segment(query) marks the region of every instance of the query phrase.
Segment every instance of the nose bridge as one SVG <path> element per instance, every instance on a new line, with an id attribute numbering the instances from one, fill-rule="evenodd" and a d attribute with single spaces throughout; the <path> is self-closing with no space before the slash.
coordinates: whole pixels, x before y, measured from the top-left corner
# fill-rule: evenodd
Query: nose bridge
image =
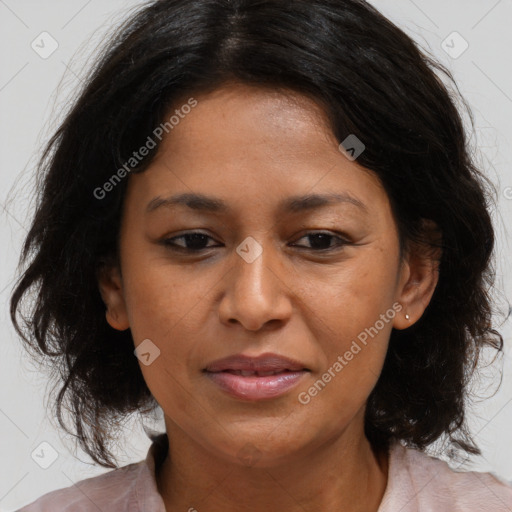
<path id="1" fill-rule="evenodd" d="M 291 310 L 289 299 L 282 274 L 283 265 L 280 264 L 278 251 L 270 241 L 260 241 L 248 236 L 236 249 L 234 268 L 229 274 L 225 291 L 220 308 L 221 318 L 225 321 L 230 322 L 237 321 L 250 330 L 256 330 L 269 321 L 279 319 L 284 320 Z"/>
<path id="2" fill-rule="evenodd" d="M 239 259 L 236 264 L 236 273 L 235 284 L 237 284 L 237 289 L 244 294 L 249 294 L 266 298 L 268 291 L 270 274 L 272 274 L 270 267 L 272 256 L 272 250 L 269 243 L 261 243 L 250 237 L 249 237 L 238 246 L 236 251 Z"/>

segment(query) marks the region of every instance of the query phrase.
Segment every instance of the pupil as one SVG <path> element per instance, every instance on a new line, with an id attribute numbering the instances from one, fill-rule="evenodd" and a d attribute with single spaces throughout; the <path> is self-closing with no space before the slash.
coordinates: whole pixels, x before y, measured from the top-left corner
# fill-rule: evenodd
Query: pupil
<path id="1" fill-rule="evenodd" d="M 199 249 L 204 248 L 204 243 L 206 240 L 206 235 L 198 233 L 194 233 L 196 234 L 192 234 L 186 235 L 187 244 L 188 248 L 195 249 Z"/>
<path id="2" fill-rule="evenodd" d="M 310 240 L 311 246 L 314 248 L 318 248 L 322 249 L 329 248 L 330 244 L 330 239 L 331 235 L 325 234 L 316 234 L 312 235 L 307 235 Z M 315 240 L 320 241 L 320 244 L 312 242 L 312 240 Z"/>

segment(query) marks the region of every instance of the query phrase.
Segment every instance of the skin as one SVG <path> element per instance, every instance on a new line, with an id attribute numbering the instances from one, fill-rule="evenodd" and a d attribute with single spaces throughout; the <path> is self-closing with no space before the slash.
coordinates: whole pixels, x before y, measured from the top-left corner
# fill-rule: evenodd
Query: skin
<path id="1" fill-rule="evenodd" d="M 169 454 L 157 472 L 157 484 L 168 511 L 195 509 L 208 512 L 253 511 L 377 511 L 385 491 L 388 471 L 387 453 L 375 453 L 364 434 L 364 412 L 367 399 L 381 373 L 391 329 L 406 329 L 421 317 L 437 285 L 437 257 L 412 249 L 399 261 L 398 235 L 387 195 L 374 173 L 343 156 L 318 104 L 293 92 L 283 93 L 234 83 L 197 98 L 198 104 L 163 140 L 157 156 L 145 173 L 130 176 L 124 203 L 120 237 L 120 266 L 104 270 L 98 284 L 107 307 L 106 320 L 117 330 L 130 328 L 136 345 L 149 338 L 161 352 L 149 366 L 139 364 L 149 388 L 163 410 L 170 443 Z M 228 396 L 201 373 L 209 362 L 240 352 L 252 356 L 271 351 L 298 360 L 311 370 L 293 391 L 272 400 L 250 402 Z M 358 335 L 398 303 L 403 307 L 306 406 L 298 401 L 298 394 L 309 389 L 349 348 Z M 161 207 L 148 214 L 144 211 L 151 199 L 180 193 L 199 193 L 223 199 L 231 209 L 226 213 L 198 211 L 184 206 Z M 331 193 L 351 194 L 366 206 L 362 208 L 348 202 L 326 205 L 297 212 L 282 212 L 277 205 L 290 196 Z M 161 242 L 194 230 L 208 236 L 198 246 L 207 248 L 195 253 L 177 252 Z M 235 250 L 250 235 L 260 244 L 263 253 L 249 264 Z M 172 240 L 181 248 L 195 247 L 186 237 Z M 305 235 L 331 234 L 324 243 Z M 248 451 L 254 455 L 249 463 L 241 456 Z M 338 247 L 339 235 L 350 243 Z M 314 249 L 331 246 L 332 251 Z"/>

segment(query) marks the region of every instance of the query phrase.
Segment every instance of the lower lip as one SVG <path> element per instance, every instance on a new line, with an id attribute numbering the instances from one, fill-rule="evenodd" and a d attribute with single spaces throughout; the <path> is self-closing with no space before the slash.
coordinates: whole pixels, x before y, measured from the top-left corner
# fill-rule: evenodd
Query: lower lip
<path id="1" fill-rule="evenodd" d="M 207 376 L 224 391 L 230 395 L 239 398 L 247 400 L 261 400 L 274 398 L 283 395 L 297 385 L 301 378 L 307 373 L 307 371 L 292 371 L 270 376 L 242 376 L 227 372 L 206 372 Z"/>

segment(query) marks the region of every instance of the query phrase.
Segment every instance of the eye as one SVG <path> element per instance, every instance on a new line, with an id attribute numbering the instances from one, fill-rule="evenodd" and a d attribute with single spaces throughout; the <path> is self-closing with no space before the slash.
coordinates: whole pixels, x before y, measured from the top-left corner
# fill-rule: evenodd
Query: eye
<path id="1" fill-rule="evenodd" d="M 200 232 L 189 232 L 181 235 L 163 240 L 162 244 L 169 247 L 171 250 L 190 252 L 199 252 L 216 246 L 214 245 L 206 246 L 208 240 L 214 240 L 209 236 Z M 182 239 L 183 245 L 175 242 Z"/>
<path id="2" fill-rule="evenodd" d="M 316 252 L 323 251 L 327 251 L 334 250 L 346 245 L 350 244 L 350 242 L 340 236 L 331 233 L 325 232 L 311 232 L 298 239 L 300 240 L 304 239 L 308 239 L 311 247 L 304 247 L 302 244 L 297 246 L 306 249 L 311 249 Z M 334 245 L 330 245 L 332 241 L 334 241 Z"/>
<path id="3" fill-rule="evenodd" d="M 162 240 L 161 243 L 172 250 L 182 252 L 199 252 L 219 246 L 220 245 L 208 245 L 208 241 L 214 241 L 213 238 L 201 232 L 189 232 L 174 237 Z M 315 252 L 329 251 L 338 249 L 351 243 L 343 237 L 327 232 L 310 232 L 297 240 L 307 239 L 310 245 L 309 246 L 301 245 L 294 243 L 293 246 L 306 250 L 312 250 Z"/>

